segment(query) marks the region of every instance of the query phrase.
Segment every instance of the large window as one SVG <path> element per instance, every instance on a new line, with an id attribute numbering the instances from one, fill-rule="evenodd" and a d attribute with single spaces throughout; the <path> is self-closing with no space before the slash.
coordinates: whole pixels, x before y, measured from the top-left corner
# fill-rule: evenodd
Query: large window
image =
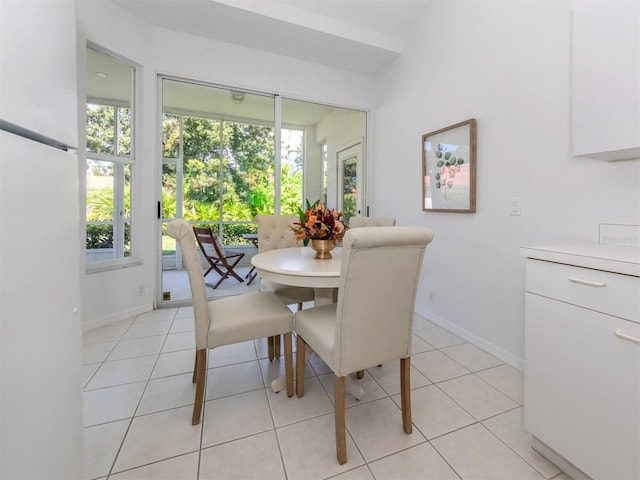
<path id="1" fill-rule="evenodd" d="M 256 232 L 255 218 L 257 214 L 295 213 L 303 201 L 303 127 L 296 126 L 283 127 L 280 132 L 279 149 L 276 149 L 276 134 L 274 126 L 274 96 L 253 94 L 164 78 L 162 82 L 163 100 L 162 137 L 163 160 L 162 165 L 162 219 L 183 218 L 194 223 L 209 225 L 226 245 L 253 245 L 241 235 Z M 163 237 L 163 250 L 166 255 L 173 255 L 173 241 Z"/>
<path id="2" fill-rule="evenodd" d="M 133 107 L 135 69 L 132 65 L 90 46 L 87 50 L 87 71 L 86 136 L 87 140 L 86 181 L 86 249 L 88 262 L 105 261 L 120 259 L 131 255 L 131 184 L 134 167 L 134 150 Z"/>
<path id="3" fill-rule="evenodd" d="M 338 183 L 338 154 L 347 147 L 359 146 L 358 173 L 362 170 L 364 143 L 366 136 L 366 112 L 281 97 L 271 94 L 236 90 L 183 79 L 160 76 L 158 85 L 162 93 L 158 133 L 162 141 L 161 195 L 162 302 L 187 299 L 189 293 L 182 288 L 183 268 L 181 254 L 174 240 L 166 234 L 165 225 L 175 218 L 182 218 L 194 225 L 210 227 L 226 246 L 246 253 L 238 268 L 250 270 L 250 257 L 257 249 L 247 234 L 257 233 L 256 214 L 296 214 L 306 201 L 324 200 L 332 208 L 340 207 L 343 203 L 357 214 L 356 200 L 364 192 L 350 187 L 349 203 L 338 193 L 348 187 Z M 345 179 L 355 185 L 357 173 L 349 171 Z M 225 287 L 233 284 L 234 280 L 223 284 L 215 293 L 221 294 Z"/>

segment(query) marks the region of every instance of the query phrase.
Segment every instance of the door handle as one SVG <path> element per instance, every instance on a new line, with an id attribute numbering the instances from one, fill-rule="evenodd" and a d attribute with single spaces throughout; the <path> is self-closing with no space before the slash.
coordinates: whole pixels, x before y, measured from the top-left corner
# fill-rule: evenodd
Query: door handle
<path id="1" fill-rule="evenodd" d="M 634 337 L 626 334 L 621 330 L 615 330 L 615 335 L 620 338 L 631 341 L 635 343 L 640 344 L 640 338 Z"/>
<path id="2" fill-rule="evenodd" d="M 570 278 L 569 276 L 569 281 L 580 284 L 596 287 L 606 287 L 607 285 L 606 283 L 587 280 L 582 279 L 571 276 Z"/>

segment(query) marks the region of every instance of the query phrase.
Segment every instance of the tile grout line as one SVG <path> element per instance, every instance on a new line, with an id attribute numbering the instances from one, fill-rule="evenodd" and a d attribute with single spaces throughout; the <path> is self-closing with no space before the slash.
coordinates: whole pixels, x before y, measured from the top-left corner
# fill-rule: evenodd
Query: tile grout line
<path id="1" fill-rule="evenodd" d="M 122 440 L 114 458 L 106 478 L 109 479 L 113 473 L 117 461 L 133 423 L 141 404 L 150 382 L 153 372 L 157 365 L 160 353 L 168 337 L 171 326 L 175 320 L 175 316 L 176 311 L 173 318 L 159 352 L 156 355 L 156 359 L 153 366 L 150 370 L 140 397 L 134 410 L 128 426 L 123 436 Z M 137 316 L 132 323 L 131 327 L 137 319 Z M 123 340 L 121 339 L 118 344 Z M 122 471 L 128 470 L 126 469 Z"/>
<path id="2" fill-rule="evenodd" d="M 469 425 L 455 429 L 438 436 L 431 439 L 426 437 L 414 423 L 414 427 L 425 439 L 425 441 L 402 449 L 374 460 L 377 461 L 394 455 L 426 443 L 432 446 L 437 453 L 458 477 L 462 478 L 458 473 L 431 443 L 431 441 L 453 433 L 473 425 L 480 424 L 484 429 L 488 431 L 519 458 L 542 476 L 545 476 L 539 471 L 512 448 L 500 437 L 482 423 L 486 421 L 522 407 L 522 403 L 518 400 L 478 375 L 477 373 L 499 367 L 507 364 L 503 362 L 497 365 L 490 366 L 477 371 L 473 371 L 438 382 L 432 382 L 430 378 L 419 370 L 415 369 L 419 374 L 423 376 L 431 383 L 411 390 L 413 392 L 418 389 L 433 385 L 448 398 L 461 408 L 465 412 L 471 416 L 476 421 Z M 439 384 L 457 378 L 463 377 L 469 375 L 473 375 L 493 389 L 511 400 L 517 404 L 517 406 L 491 416 L 481 420 L 478 420 L 472 415 L 461 405 L 440 388 Z M 164 336 L 164 340 L 159 352 L 156 354 L 156 359 L 151 369 L 148 377 L 145 381 L 145 385 L 134 411 L 133 416 L 129 419 L 129 423 L 120 443 L 119 447 L 110 468 L 106 478 L 121 472 L 113 472 L 118 458 L 122 452 L 123 446 L 133 424 L 133 420 L 137 417 L 143 416 L 148 414 L 138 414 L 142 401 L 152 379 L 153 372 L 157 366 L 159 358 L 170 334 L 170 331 L 176 320 L 175 316 L 178 310 L 175 310 L 171 325 L 168 332 Z M 271 419 L 273 427 L 266 431 L 273 431 L 275 436 L 279 451 L 281 464 L 284 472 L 285 478 L 289 478 L 278 434 L 273 411 L 267 390 L 269 387 L 266 383 L 266 373 L 262 365 L 257 343 L 253 341 L 253 347 L 262 381 L 264 393 L 267 397 Z M 83 387 L 83 391 L 85 391 L 85 386 L 89 384 L 101 367 L 107 362 L 107 358 L 111 355 L 116 347 L 123 341 L 126 334 L 136 322 L 137 316 L 125 330 L 106 355 L 104 360 L 100 362 L 100 365 L 87 381 Z M 200 474 L 203 446 L 204 428 L 201 424 L 199 446 L 198 451 L 197 472 L 196 479 L 200 478 Z M 385 390 L 380 382 L 374 376 L 367 373 L 371 378 L 371 380 L 375 383 L 385 395 L 382 397 L 370 400 L 371 402 L 388 398 L 392 401 L 395 406 L 399 408 L 397 404 L 391 399 L 392 395 Z M 313 375 L 309 378 L 316 378 L 320 384 L 322 390 L 326 396 L 332 399 L 324 384 L 320 380 L 320 376 L 317 369 L 322 366 L 315 367 L 309 362 Z M 372 478 L 375 478 L 368 462 L 347 427 L 347 431 L 353 442 L 353 443 L 360 454 Z M 253 362 L 248 360 L 210 368 L 208 364 L 209 358 L 209 354 L 207 357 L 207 372 L 223 367 Z M 438 348 L 431 345 L 434 351 L 439 351 L 448 358 L 468 370 L 465 366 L 461 364 L 454 358 L 449 356 L 446 352 L 442 351 L 442 348 L 448 348 L 452 346 L 448 344 L 446 347 Z M 149 465 L 190 454 L 195 453 L 195 449 L 193 452 L 188 452 L 168 457 L 146 464 Z M 310 419 L 334 414 L 331 412 L 300 420 L 286 425 L 287 426 L 306 421 Z M 342 475 L 347 472 L 358 469 L 361 465 L 335 475 L 331 477 L 326 477 L 327 479 Z M 201 421 L 204 423 L 205 410 L 207 401 L 203 401 L 203 413 Z M 142 467 L 146 465 L 139 465 L 121 471 L 123 472 Z M 417 335 L 415 331 L 411 334 L 428 344 L 428 342 Z M 182 374 L 171 374 L 159 378 L 165 378 L 180 375 Z M 358 406 L 370 402 L 358 403 L 346 408 Z M 92 390 L 98 390 L 111 387 L 110 385 Z M 238 438 L 222 443 L 229 443 L 241 439 Z M 135 337 L 133 338 L 143 338 L 155 336 L 154 334 L 149 336 Z M 241 438 L 247 438 L 258 434 L 247 435 Z M 205 386 L 205 396 L 206 394 L 206 387 L 208 376 L 207 374 Z M 132 384 L 138 382 L 129 382 L 122 385 Z M 236 394 L 224 396 L 226 398 L 236 395 Z M 170 410 L 183 407 L 172 407 Z M 463 344 L 469 342 L 463 342 L 454 346 Z M 106 425 L 113 422 L 105 422 Z M 150 414 L 159 412 L 150 412 Z M 254 391 L 261 389 L 251 390 Z"/>

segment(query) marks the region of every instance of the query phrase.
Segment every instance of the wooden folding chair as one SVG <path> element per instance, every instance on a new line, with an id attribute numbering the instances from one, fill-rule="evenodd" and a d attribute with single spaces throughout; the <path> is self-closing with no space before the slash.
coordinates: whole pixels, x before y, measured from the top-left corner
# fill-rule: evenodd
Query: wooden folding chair
<path id="1" fill-rule="evenodd" d="M 199 246 L 202 253 L 211 267 L 204 273 L 204 278 L 214 269 L 221 277 L 215 285 L 208 283 L 205 285 L 215 289 L 227 278 L 231 275 L 240 282 L 244 281 L 239 275 L 235 273 L 234 268 L 244 256 L 244 252 L 238 252 L 226 250 L 218 238 L 209 227 L 199 227 L 193 226 L 193 230 Z"/>

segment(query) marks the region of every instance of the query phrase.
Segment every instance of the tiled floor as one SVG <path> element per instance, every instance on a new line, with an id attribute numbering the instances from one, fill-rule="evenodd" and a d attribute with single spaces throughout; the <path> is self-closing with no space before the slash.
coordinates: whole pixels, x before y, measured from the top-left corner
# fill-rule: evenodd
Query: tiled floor
<path id="1" fill-rule="evenodd" d="M 415 317 L 412 363 L 412 409 L 414 429 L 411 435 L 403 434 L 399 400 L 399 362 L 369 369 L 359 382 L 365 392 L 360 402 L 348 395 L 346 411 L 348 462 L 341 467 L 336 460 L 332 400 L 333 376 L 315 354 L 307 364 L 304 398 L 273 393 L 267 385 L 284 370 L 280 361 L 267 361 L 265 340 L 214 349 L 210 353 L 205 405 L 202 424 L 192 427 L 194 341 L 192 308 L 158 310 L 88 332 L 84 336 L 84 403 L 86 478 L 133 479 L 337 479 L 344 480 L 421 479 L 569 479 L 529 447 L 529 437 L 522 429 L 522 373 L 422 317 Z"/>
<path id="2" fill-rule="evenodd" d="M 225 279 L 215 290 L 209 286 L 206 287 L 207 298 L 212 299 L 232 295 L 236 295 L 254 291 L 258 291 L 259 283 L 258 279 L 254 279 L 249 286 L 247 276 L 251 269 L 251 265 L 241 265 L 234 270 L 243 280 L 242 284 L 232 277 Z M 164 270 L 162 273 L 162 288 L 163 292 L 169 292 L 171 301 L 191 300 L 191 293 L 186 270 L 181 269 L 179 270 Z M 220 277 L 213 270 L 206 279 L 208 283 L 215 284 Z M 206 270 L 207 269 L 203 269 L 203 274 Z"/>

